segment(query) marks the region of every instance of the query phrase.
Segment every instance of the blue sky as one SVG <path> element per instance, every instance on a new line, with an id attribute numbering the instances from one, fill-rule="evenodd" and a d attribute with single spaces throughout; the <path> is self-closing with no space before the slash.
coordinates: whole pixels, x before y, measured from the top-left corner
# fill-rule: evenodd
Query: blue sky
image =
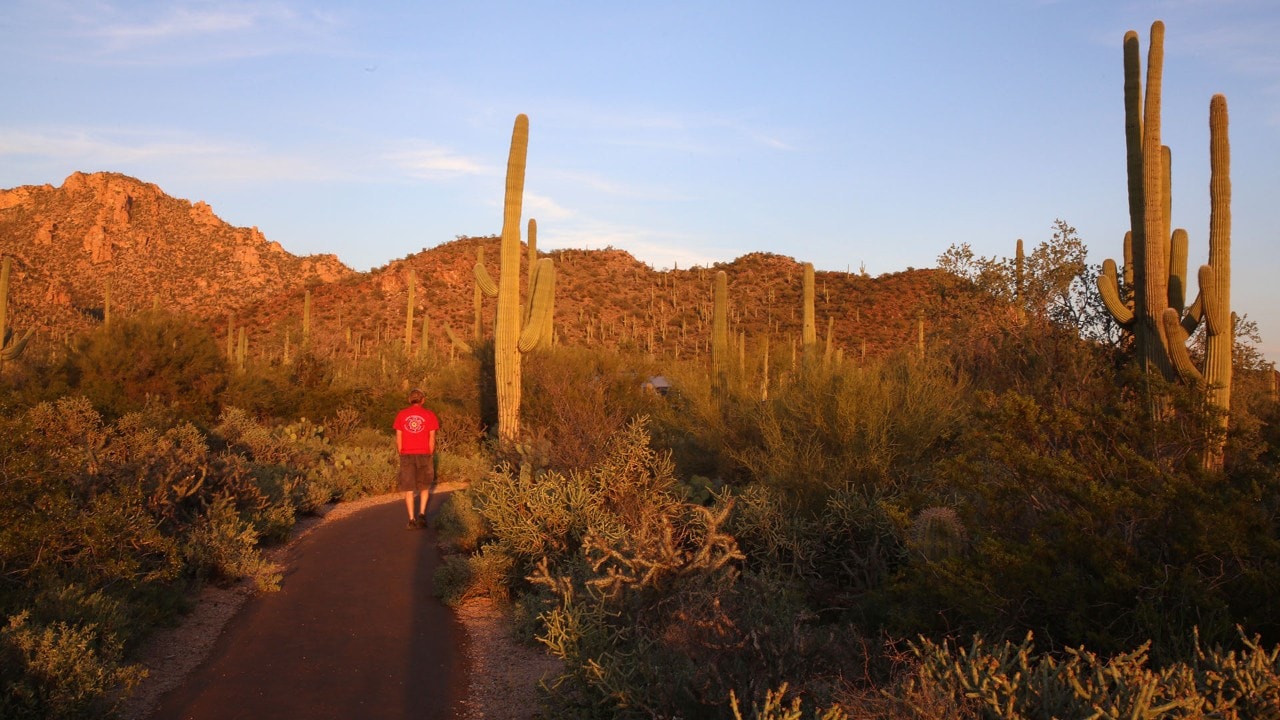
<path id="1" fill-rule="evenodd" d="M 60 182 L 73 171 L 116 171 L 154 183 L 173 196 L 208 202 L 218 216 L 237 226 L 254 226 L 295 254 L 331 252 L 356 269 L 368 269 L 460 236 L 498 233 L 505 161 L 513 118 L 522 111 L 531 118 L 525 213 L 538 219 L 540 248 L 615 246 L 658 268 L 725 261 L 755 250 L 782 253 L 825 269 L 883 273 L 932 266 L 948 245 L 965 242 L 981 255 L 1011 255 L 1018 237 L 1033 245 L 1049 238 L 1058 217 L 1076 227 L 1094 262 L 1119 255 L 1127 214 L 1124 168 L 1121 40 L 1126 29 L 1140 32 L 1144 59 L 1152 20 L 1166 22 L 1163 140 L 1172 148 L 1174 225 L 1190 231 L 1192 268 L 1207 260 L 1209 98 L 1224 92 L 1230 106 L 1233 194 L 1233 306 L 1259 323 L 1268 355 L 1280 359 L 1280 8 L 1274 0 L 1035 0 L 856 2 L 473 2 L 9 0 L 0 19 L 0 187 Z"/>

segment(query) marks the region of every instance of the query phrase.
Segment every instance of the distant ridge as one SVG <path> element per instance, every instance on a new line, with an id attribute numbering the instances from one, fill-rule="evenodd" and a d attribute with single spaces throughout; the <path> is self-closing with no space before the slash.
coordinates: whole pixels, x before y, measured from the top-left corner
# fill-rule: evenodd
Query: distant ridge
<path id="1" fill-rule="evenodd" d="M 446 348 L 445 324 L 468 341 L 474 340 L 473 267 L 482 248 L 490 274 L 497 275 L 498 238 L 460 237 L 363 273 L 352 270 L 332 255 L 295 256 L 253 228 L 233 227 L 218 218 L 208 204 L 169 197 L 158 187 L 120 173 L 74 173 L 59 187 L 43 185 L 0 190 L 0 252 L 15 258 L 10 300 L 15 327 L 35 327 L 46 345 L 100 324 L 109 288 L 112 313 L 126 313 L 158 305 L 200 318 L 222 333 L 230 320 L 251 330 L 253 353 L 272 358 L 300 340 L 304 293 L 312 292 L 312 343 L 317 350 L 335 354 L 403 342 L 408 269 L 416 275 L 414 344 L 421 343 L 420 322 L 427 317 L 429 343 Z M 772 354 L 790 353 L 800 330 L 801 263 L 794 258 L 754 252 L 728 263 L 658 272 L 619 249 L 557 250 L 540 254 L 554 258 L 557 271 L 555 313 L 558 342 L 626 347 L 669 357 L 706 353 L 711 310 L 711 284 L 716 270 L 726 270 L 729 282 L 731 332 L 754 353 L 768 335 Z M 988 325 L 1001 312 L 956 277 L 934 270 L 909 270 L 873 278 L 853 273 L 817 272 L 818 337 L 825 342 L 829 317 L 836 349 L 851 356 L 876 355 L 914 345 L 922 322 L 928 344 L 955 342 L 957 330 Z M 481 337 L 492 333 L 493 303 L 487 299 L 482 306 Z"/>

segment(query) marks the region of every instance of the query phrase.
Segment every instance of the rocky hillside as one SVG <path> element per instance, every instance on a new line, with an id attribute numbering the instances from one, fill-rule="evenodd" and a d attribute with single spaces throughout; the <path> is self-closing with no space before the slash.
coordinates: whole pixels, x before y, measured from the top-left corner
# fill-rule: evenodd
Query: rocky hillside
<path id="1" fill-rule="evenodd" d="M 473 267 L 481 250 L 491 276 L 499 274 L 496 237 L 459 238 L 364 273 L 355 272 L 330 255 L 296 257 L 252 228 L 235 228 L 217 218 L 208 204 L 169 197 L 156 186 L 114 173 L 75 174 L 60 187 L 26 186 L 0 192 L 0 252 L 16 258 L 10 301 L 13 325 L 37 328 L 46 346 L 100 323 L 109 298 L 112 313 L 124 313 L 158 304 L 201 318 L 223 336 L 229 323 L 248 328 L 252 355 L 270 360 L 301 341 L 304 295 L 311 292 L 311 342 L 320 353 L 359 356 L 404 343 L 409 271 L 416 277 L 414 345 L 420 345 L 425 317 L 429 344 L 449 348 L 446 325 L 463 341 L 476 340 Z M 729 281 L 731 330 L 754 355 L 768 338 L 772 355 L 789 354 L 801 331 L 801 260 L 759 252 L 711 267 L 656 271 L 620 249 L 551 251 L 557 270 L 555 311 L 558 342 L 626 347 L 680 357 L 707 352 L 714 271 L 725 270 Z M 915 345 L 921 324 L 929 346 L 960 341 L 998 321 L 1003 313 L 951 275 L 932 270 L 909 270 L 876 278 L 852 273 L 817 272 L 816 293 L 819 338 L 826 338 L 829 319 L 835 343 L 849 356 L 875 355 Z M 486 297 L 481 304 L 480 337 L 491 336 L 495 301 Z"/>
<path id="2" fill-rule="evenodd" d="M 10 303 L 19 327 L 36 327 L 44 335 L 78 331 L 100 320 L 110 296 L 112 311 L 124 312 L 157 304 L 196 315 L 222 315 L 251 307 L 287 286 L 335 282 L 355 274 L 332 255 L 297 257 L 262 236 L 256 228 L 235 228 L 216 217 L 209 205 L 170 197 L 156 186 L 118 173 L 73 174 L 60 186 L 26 186 L 0 191 L 0 252 L 14 258 Z"/>

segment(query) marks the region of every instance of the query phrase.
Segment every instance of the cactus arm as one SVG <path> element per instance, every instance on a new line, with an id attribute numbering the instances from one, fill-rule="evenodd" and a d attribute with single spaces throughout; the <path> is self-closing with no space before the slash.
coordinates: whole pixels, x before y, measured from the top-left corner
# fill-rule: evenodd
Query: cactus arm
<path id="1" fill-rule="evenodd" d="M 463 352 L 468 353 L 472 352 L 472 346 L 455 333 L 451 326 L 447 323 L 443 323 L 443 328 L 445 333 L 453 345 Z"/>
<path id="2" fill-rule="evenodd" d="M 496 297 L 498 294 L 498 286 L 485 267 L 482 262 L 478 261 L 473 268 L 473 272 L 478 288 L 484 296 L 491 297 Z"/>
<path id="3" fill-rule="evenodd" d="M 29 328 L 15 341 L 13 329 L 7 326 L 8 296 L 10 281 L 12 258 L 4 257 L 0 267 L 0 361 L 12 361 L 21 356 L 34 333 L 34 328 Z"/>
<path id="4" fill-rule="evenodd" d="M 1105 306 L 1114 320 L 1123 327 L 1128 328 L 1132 326 L 1134 315 L 1133 311 L 1121 300 L 1118 283 L 1117 270 L 1114 260 L 1106 259 L 1103 264 L 1102 274 L 1098 278 L 1098 288 Z"/>
<path id="5" fill-rule="evenodd" d="M 1188 337 L 1194 333 L 1203 319 L 1203 296 L 1202 291 L 1197 296 L 1195 300 L 1183 315 L 1181 323 L 1184 331 Z"/>
<path id="6" fill-rule="evenodd" d="M 1203 375 L 1195 366 L 1186 346 L 1188 337 L 1183 327 L 1181 319 L 1176 311 L 1172 308 L 1166 308 L 1162 315 L 1165 331 L 1169 339 L 1169 355 L 1174 367 L 1181 377 L 1187 380 L 1195 382 L 1203 382 Z"/>
<path id="7" fill-rule="evenodd" d="M 13 334 L 12 330 L 8 330 L 4 339 L 3 350 L 0 350 L 0 359 L 7 361 L 12 361 L 18 359 L 24 351 L 29 341 L 34 334 L 34 329 L 29 328 L 16 340 L 11 339 Z"/>
<path id="8" fill-rule="evenodd" d="M 1203 265 L 1199 268 L 1198 279 L 1201 290 L 1200 298 L 1203 303 L 1203 319 L 1207 332 L 1211 335 L 1216 335 L 1228 331 L 1229 317 L 1227 318 L 1224 326 L 1221 309 L 1217 306 L 1218 298 L 1216 274 L 1214 268 L 1209 265 Z"/>
<path id="9" fill-rule="evenodd" d="M 549 257 L 536 262 L 534 271 L 530 279 L 530 290 L 528 310 L 518 344 L 519 352 L 526 352 L 549 344 L 551 325 L 549 320 L 553 313 L 555 274 L 554 263 Z"/>
<path id="10" fill-rule="evenodd" d="M 1185 308 L 1188 268 L 1188 235 L 1185 229 L 1180 228 L 1172 232 L 1170 248 L 1170 269 L 1168 295 L 1168 305 L 1181 314 Z"/>
<path id="11" fill-rule="evenodd" d="M 1124 280 L 1126 287 L 1132 288 L 1134 285 L 1134 268 L 1133 245 L 1133 234 L 1131 230 L 1125 233 L 1123 242 Z M 1132 298 L 1127 304 L 1132 308 Z"/>
<path id="12" fill-rule="evenodd" d="M 527 281 L 526 285 L 529 290 L 529 303 L 531 306 L 533 294 L 532 290 L 536 265 L 538 261 L 537 250 L 537 224 L 536 219 L 530 218 L 527 223 L 526 241 L 527 249 Z M 526 315 L 528 310 L 526 307 Z"/>

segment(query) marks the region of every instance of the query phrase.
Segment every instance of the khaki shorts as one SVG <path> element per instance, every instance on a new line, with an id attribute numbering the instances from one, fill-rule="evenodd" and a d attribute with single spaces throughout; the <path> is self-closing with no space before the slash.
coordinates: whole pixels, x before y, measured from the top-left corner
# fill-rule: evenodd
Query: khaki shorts
<path id="1" fill-rule="evenodd" d="M 421 491 L 435 485 L 434 454 L 401 454 L 398 475 L 398 490 L 406 492 Z"/>

